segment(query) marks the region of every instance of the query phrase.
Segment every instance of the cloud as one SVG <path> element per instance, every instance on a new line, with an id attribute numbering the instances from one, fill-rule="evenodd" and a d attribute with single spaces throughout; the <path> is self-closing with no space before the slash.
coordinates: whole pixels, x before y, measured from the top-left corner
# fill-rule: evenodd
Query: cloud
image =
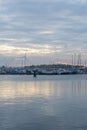
<path id="1" fill-rule="evenodd" d="M 26 49 L 29 56 L 33 57 L 31 62 L 34 63 L 33 61 L 34 57 L 38 57 L 36 58 L 39 59 L 41 55 L 46 63 L 48 57 L 49 60 L 49 56 L 52 56 L 56 58 L 59 54 L 63 60 L 64 54 L 68 58 L 67 54 L 71 55 L 73 53 L 82 53 L 82 54 L 86 53 L 86 48 L 87 48 L 86 44 L 87 38 L 87 1 L 85 0 L 76 0 L 74 1 L 70 0 L 64 1 L 66 0 L 14 0 L 16 1 L 10 0 L 3 0 L 5 1 L 0 0 L 0 54 L 5 56 L 6 55 L 12 56 L 21 55 L 25 54 Z M 39 64 L 39 60 L 37 60 L 38 62 Z"/>
<path id="2" fill-rule="evenodd" d="M 4 54 L 2 55 L 6 54 L 10 54 L 11 56 L 14 55 L 12 56 L 22 55 L 20 54 L 25 55 L 23 54 L 32 55 L 40 55 L 38 56 L 42 55 L 51 54 L 56 52 L 60 52 L 60 49 L 62 49 L 62 46 L 57 47 L 59 46 L 55 47 L 54 45 L 54 49 L 52 46 L 45 44 L 43 46 L 39 45 L 38 46 L 36 45 L 30 45 L 32 46 L 28 45 L 28 47 L 22 46 L 21 47 L 19 46 L 5 45 L 1 45 L 0 48 L 0 54 Z"/>

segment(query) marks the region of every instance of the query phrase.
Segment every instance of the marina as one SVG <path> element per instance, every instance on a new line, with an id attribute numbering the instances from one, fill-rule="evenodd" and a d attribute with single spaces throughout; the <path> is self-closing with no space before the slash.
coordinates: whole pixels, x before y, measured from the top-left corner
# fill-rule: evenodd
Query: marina
<path id="1" fill-rule="evenodd" d="M 87 0 L 0 0 L 0 130 L 87 130 Z"/>
<path id="2" fill-rule="evenodd" d="M 82 66 L 76 65 L 75 66 L 67 64 L 68 65 L 64 64 L 51 64 L 47 65 L 45 64 L 43 65 L 38 65 L 26 66 L 20 67 L 22 66 L 18 67 L 14 67 L 2 66 L 0 68 L 0 74 L 3 75 L 35 75 L 33 76 L 40 75 L 63 75 L 78 74 L 87 74 L 87 68 L 86 66 Z"/>

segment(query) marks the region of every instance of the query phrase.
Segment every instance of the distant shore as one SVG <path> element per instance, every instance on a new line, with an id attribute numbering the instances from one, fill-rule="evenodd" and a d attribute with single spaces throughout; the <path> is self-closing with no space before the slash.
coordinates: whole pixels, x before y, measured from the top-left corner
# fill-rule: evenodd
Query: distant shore
<path id="1" fill-rule="evenodd" d="M 0 69 L 0 75 L 35 75 L 33 76 L 40 75 L 70 75 L 83 74 L 87 74 L 87 67 L 85 66 L 73 65 L 75 66 L 71 65 L 67 64 L 68 65 L 64 64 L 51 64 L 47 65 L 37 65 L 27 66 L 19 67 L 15 67 L 1 66 Z"/>

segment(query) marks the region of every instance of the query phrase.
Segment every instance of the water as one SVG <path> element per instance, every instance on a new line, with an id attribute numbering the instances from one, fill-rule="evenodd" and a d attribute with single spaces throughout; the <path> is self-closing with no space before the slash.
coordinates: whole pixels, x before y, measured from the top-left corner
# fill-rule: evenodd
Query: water
<path id="1" fill-rule="evenodd" d="M 66 75 L 62 76 L 37 76 L 37 78 L 35 78 L 31 76 L 0 76 L 0 130 L 87 130 L 87 75 L 70 75 L 64 76 Z"/>

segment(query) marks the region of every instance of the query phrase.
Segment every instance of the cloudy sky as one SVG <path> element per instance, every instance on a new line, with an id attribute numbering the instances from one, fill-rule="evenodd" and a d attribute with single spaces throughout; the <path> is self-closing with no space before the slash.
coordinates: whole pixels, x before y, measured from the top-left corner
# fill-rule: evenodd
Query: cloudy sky
<path id="1" fill-rule="evenodd" d="M 65 62 L 72 62 L 71 58 L 72 54 L 77 54 L 75 55 L 81 54 L 82 56 L 82 60 L 86 60 L 87 54 L 87 4 L 87 0 L 35 0 L 0 0 L 0 65 L 5 64 L 9 65 L 16 64 L 22 64 L 25 56 L 26 54 L 27 64 L 41 64 L 46 63 L 46 64 L 50 63 Z"/>

